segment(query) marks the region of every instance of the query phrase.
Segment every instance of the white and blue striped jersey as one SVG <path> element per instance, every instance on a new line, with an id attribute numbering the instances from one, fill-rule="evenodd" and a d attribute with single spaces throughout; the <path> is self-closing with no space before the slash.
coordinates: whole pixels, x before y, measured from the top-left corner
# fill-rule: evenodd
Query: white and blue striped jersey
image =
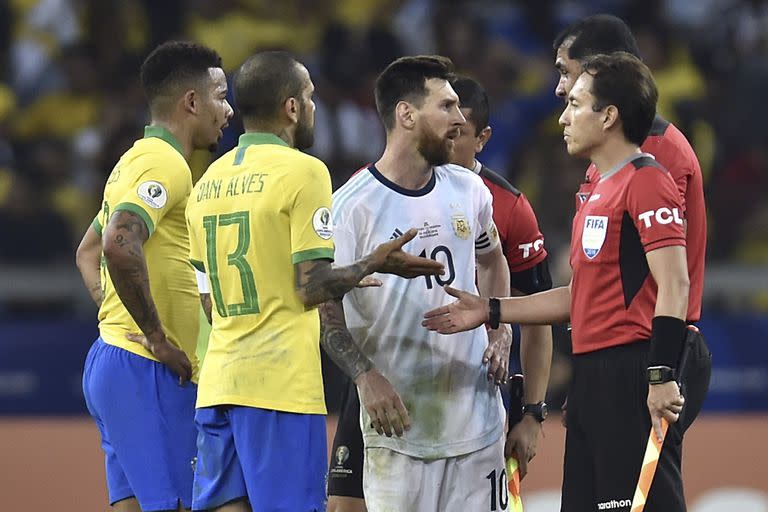
<path id="1" fill-rule="evenodd" d="M 502 434 L 503 409 L 498 388 L 488 381 L 482 359 L 488 340 L 484 326 L 468 332 L 447 336 L 428 331 L 420 325 L 424 312 L 451 302 L 452 298 L 441 289 L 443 284 L 477 293 L 475 282 L 476 254 L 491 252 L 498 244 L 498 234 L 492 218 L 492 197 L 486 186 L 476 174 L 459 166 L 448 165 L 435 168 L 430 182 L 420 190 L 406 190 L 388 180 L 373 165 L 359 172 L 333 195 L 333 210 L 336 265 L 349 264 L 370 252 L 379 244 L 396 237 L 413 227 L 418 228 L 418 235 L 404 247 L 405 251 L 443 262 L 446 272 L 441 276 L 406 279 L 390 275 L 376 275 L 383 283 L 382 287 L 355 289 L 344 297 L 344 306 L 347 325 L 356 342 L 400 394 L 411 418 L 411 428 L 403 438 L 380 436 L 370 426 L 371 420 L 361 406 L 361 425 L 366 447 L 384 447 L 416 458 L 447 458 L 477 451 L 497 441 Z"/>

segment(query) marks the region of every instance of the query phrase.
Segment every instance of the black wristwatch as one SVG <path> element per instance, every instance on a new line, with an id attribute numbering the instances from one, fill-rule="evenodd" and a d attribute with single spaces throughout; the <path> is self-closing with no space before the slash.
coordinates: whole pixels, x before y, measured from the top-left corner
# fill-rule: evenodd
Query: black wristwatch
<path id="1" fill-rule="evenodd" d="M 547 418 L 548 412 L 547 404 L 543 401 L 537 403 L 531 404 L 523 404 L 523 413 L 533 416 L 537 421 L 541 423 Z"/>
<path id="2" fill-rule="evenodd" d="M 674 369 L 667 366 L 654 366 L 647 368 L 647 376 L 649 384 L 654 385 L 662 384 L 676 380 L 676 373 Z"/>

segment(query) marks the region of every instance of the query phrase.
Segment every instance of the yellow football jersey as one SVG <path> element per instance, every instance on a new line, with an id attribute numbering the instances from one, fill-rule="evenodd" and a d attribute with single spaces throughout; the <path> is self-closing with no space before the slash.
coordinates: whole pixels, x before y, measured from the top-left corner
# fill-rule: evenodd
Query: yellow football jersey
<path id="1" fill-rule="evenodd" d="M 161 323 L 170 342 L 185 351 L 193 366 L 194 381 L 197 376 L 198 366 L 195 352 L 199 327 L 198 317 L 199 297 L 194 271 L 188 262 L 189 240 L 184 214 L 192 187 L 191 174 L 180 145 L 170 132 L 160 127 L 150 126 L 145 129 L 145 137 L 139 140 L 123 155 L 115 166 L 106 183 L 100 214 L 94 219 L 93 226 L 100 235 L 112 214 L 120 210 L 131 211 L 143 219 L 151 235 L 143 247 L 147 265 L 151 292 Z M 116 293 L 105 262 L 102 257 L 102 274 L 103 302 L 99 311 L 99 331 L 104 341 L 150 359 L 157 360 L 142 345 L 126 340 L 124 334 L 141 332 Z"/>
<path id="2" fill-rule="evenodd" d="M 332 225 L 330 216 L 331 182 L 327 167 L 320 160 L 289 147 L 275 135 L 263 133 L 247 133 L 241 136 L 237 147 L 214 162 L 193 189 L 186 212 L 190 238 L 190 259 L 197 268 L 207 273 L 213 306 L 213 325 L 199 383 L 197 407 L 232 404 L 282 411 L 313 414 L 325 414 L 319 347 L 319 316 L 316 308 L 306 309 L 295 291 L 294 264 L 313 259 L 333 259 Z"/>

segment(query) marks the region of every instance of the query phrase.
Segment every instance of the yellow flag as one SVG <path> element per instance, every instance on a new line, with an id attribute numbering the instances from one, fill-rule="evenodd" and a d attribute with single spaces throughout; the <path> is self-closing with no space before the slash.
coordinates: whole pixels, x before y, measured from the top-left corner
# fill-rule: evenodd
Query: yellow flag
<path id="1" fill-rule="evenodd" d="M 509 500 L 508 512 L 523 512 L 523 507 L 520 495 L 520 476 L 518 462 L 514 456 L 506 460 L 506 466 L 508 482 Z"/>

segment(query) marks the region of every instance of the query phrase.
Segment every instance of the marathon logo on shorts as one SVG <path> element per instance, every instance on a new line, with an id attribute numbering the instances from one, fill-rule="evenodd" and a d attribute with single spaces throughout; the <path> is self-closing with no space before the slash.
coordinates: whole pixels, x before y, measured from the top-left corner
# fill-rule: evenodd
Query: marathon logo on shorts
<path id="1" fill-rule="evenodd" d="M 656 210 L 649 210 L 638 215 L 638 220 L 644 223 L 645 228 L 650 228 L 654 219 L 658 223 L 664 225 L 669 224 L 673 222 L 682 225 L 683 221 L 680 215 L 678 208 L 671 208 L 663 207 Z"/>
<path id="2" fill-rule="evenodd" d="M 605 502 L 597 503 L 597 510 L 613 510 L 625 508 L 629 508 L 632 504 L 632 500 L 628 499 L 617 500 L 613 499 Z"/>
<path id="3" fill-rule="evenodd" d="M 600 252 L 606 237 L 608 222 L 608 216 L 596 216 L 590 215 L 585 218 L 581 241 L 584 253 L 589 259 L 593 259 Z"/>

